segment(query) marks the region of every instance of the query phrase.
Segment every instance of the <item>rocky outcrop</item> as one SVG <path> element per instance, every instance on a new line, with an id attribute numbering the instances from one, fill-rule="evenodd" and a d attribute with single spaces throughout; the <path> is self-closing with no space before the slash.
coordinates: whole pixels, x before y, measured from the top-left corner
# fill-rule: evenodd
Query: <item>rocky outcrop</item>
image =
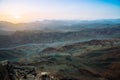
<path id="1" fill-rule="evenodd" d="M 11 80 L 9 78 L 6 70 L 5 67 L 0 64 L 0 80 Z"/>

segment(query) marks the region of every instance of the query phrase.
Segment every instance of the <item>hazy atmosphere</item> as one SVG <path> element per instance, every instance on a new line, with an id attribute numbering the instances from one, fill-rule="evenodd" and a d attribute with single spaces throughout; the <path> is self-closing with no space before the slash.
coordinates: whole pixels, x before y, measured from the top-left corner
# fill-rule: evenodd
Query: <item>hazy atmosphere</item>
<path id="1" fill-rule="evenodd" d="M 0 80 L 120 80 L 120 0 L 0 0 Z"/>
<path id="2" fill-rule="evenodd" d="M 116 18 L 120 18 L 120 1 L 118 0 L 0 0 L 0 21 L 7 21 L 15 23 L 23 22 L 36 21 L 46 19 L 56 19 L 69 20 L 73 20 L 78 19 L 78 20 L 96 19 L 105 19 Z"/>

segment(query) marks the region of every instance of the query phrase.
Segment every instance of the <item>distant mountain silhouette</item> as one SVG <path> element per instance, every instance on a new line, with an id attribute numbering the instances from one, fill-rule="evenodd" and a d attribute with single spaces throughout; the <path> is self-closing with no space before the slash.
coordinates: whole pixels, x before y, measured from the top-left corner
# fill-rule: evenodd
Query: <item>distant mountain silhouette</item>
<path id="1" fill-rule="evenodd" d="M 118 24 L 110 25 L 110 23 L 107 27 L 106 24 L 104 24 L 105 27 L 102 26 L 102 27 L 86 28 L 85 29 L 81 28 L 81 30 L 77 29 L 79 30 L 70 31 L 64 32 L 66 31 L 46 31 L 48 32 L 39 30 L 25 31 L 19 31 L 13 32 L 9 32 L 8 31 L 9 35 L 4 33 L 0 35 L 0 47 L 4 48 L 7 47 L 11 47 L 25 44 L 34 43 L 38 44 L 43 43 L 51 43 L 58 42 L 71 41 L 75 42 L 73 41 L 86 40 L 94 39 L 115 38 L 119 38 L 120 36 L 119 37 L 120 31 L 120 25 Z M 96 24 L 92 25 L 95 26 L 96 26 Z M 98 25 L 100 26 L 102 25 Z M 74 26 L 73 27 L 74 29 Z"/>
<path id="2" fill-rule="evenodd" d="M 14 24 L 9 22 L 1 21 L 0 24 L 0 30 L 14 31 L 19 30 L 43 30 L 48 31 L 46 30 L 51 31 L 71 31 L 80 29 L 81 31 L 81 28 L 89 28 L 98 27 L 96 28 L 101 27 L 109 27 L 109 25 L 114 25 L 112 24 L 116 25 L 114 24 L 120 24 L 120 19 L 105 19 L 101 20 L 46 20 L 33 22 L 27 23 L 22 23 Z"/>

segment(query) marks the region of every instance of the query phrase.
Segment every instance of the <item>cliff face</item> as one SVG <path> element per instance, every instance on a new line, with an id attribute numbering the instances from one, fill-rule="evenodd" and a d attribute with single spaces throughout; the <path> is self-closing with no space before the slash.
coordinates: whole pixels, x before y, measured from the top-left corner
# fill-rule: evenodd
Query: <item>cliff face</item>
<path id="1" fill-rule="evenodd" d="M 4 67 L 0 64 L 0 80 L 10 80 L 6 71 Z"/>

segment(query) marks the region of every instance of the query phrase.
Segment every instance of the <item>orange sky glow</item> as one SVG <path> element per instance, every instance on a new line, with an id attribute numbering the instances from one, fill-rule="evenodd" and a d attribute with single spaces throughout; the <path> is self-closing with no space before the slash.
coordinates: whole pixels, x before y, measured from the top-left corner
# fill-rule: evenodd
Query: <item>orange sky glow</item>
<path id="1" fill-rule="evenodd" d="M 105 19 L 116 18 L 120 18 L 120 1 L 118 0 L 85 0 L 0 0 L 0 21 L 8 21 L 14 23 L 28 22 L 42 20 L 47 19 L 51 19 L 74 20 L 78 20 L 99 19 Z"/>

